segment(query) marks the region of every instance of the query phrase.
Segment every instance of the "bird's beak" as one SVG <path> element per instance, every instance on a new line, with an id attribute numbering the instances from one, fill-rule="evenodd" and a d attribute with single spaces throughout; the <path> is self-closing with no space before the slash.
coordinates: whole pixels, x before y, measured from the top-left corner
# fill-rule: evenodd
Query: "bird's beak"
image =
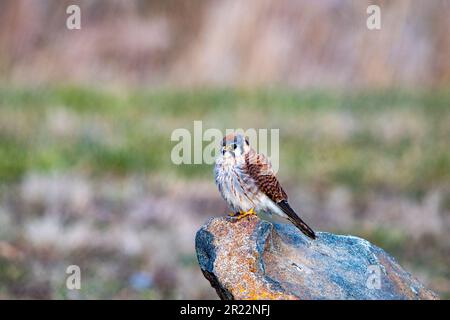
<path id="1" fill-rule="evenodd" d="M 222 152 L 223 156 L 226 152 L 231 152 L 232 148 L 232 147 L 231 145 L 227 145 L 222 148 Z"/>

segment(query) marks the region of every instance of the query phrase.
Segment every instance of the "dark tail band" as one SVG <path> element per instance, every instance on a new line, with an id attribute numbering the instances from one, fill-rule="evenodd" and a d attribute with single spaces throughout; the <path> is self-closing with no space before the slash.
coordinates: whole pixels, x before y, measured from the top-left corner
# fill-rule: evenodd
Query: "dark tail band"
<path id="1" fill-rule="evenodd" d="M 300 218 L 290 206 L 287 201 L 283 200 L 277 203 L 277 204 L 288 217 L 291 222 L 303 233 L 312 239 L 316 239 L 316 236 L 314 231 Z"/>

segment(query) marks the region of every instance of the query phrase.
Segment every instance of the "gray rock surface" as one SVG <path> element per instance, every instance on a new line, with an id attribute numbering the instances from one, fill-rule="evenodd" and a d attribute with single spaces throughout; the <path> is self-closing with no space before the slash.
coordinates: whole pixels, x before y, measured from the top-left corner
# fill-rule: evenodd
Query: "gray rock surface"
<path id="1" fill-rule="evenodd" d="M 318 231 L 316 241 L 307 238 L 291 225 L 273 225 L 253 216 L 237 221 L 224 217 L 210 219 L 196 234 L 196 251 L 201 270 L 222 299 L 438 299 L 437 295 L 426 288 L 406 271 L 386 252 L 365 240 L 357 237 L 338 235 Z"/>

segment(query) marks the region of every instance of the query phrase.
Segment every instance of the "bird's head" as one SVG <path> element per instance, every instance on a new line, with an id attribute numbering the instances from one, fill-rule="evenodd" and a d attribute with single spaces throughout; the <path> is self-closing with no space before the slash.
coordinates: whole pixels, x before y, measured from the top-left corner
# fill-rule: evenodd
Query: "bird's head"
<path id="1" fill-rule="evenodd" d="M 242 156 L 250 150 L 249 142 L 248 138 L 240 134 L 236 134 L 232 133 L 224 137 L 222 141 L 221 148 L 221 153 L 224 158 L 230 157 L 237 158 Z"/>

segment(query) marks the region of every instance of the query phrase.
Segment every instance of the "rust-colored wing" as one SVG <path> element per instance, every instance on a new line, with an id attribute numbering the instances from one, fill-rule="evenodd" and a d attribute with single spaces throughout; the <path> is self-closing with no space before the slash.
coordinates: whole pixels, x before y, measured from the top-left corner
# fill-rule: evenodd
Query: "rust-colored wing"
<path id="1" fill-rule="evenodd" d="M 253 150 L 252 150 L 245 155 L 246 168 L 248 173 L 255 182 L 260 190 L 276 203 L 283 200 L 287 200 L 287 195 L 282 188 L 275 175 L 272 169 L 270 162 L 266 159 L 264 155 L 258 154 Z"/>
<path id="2" fill-rule="evenodd" d="M 287 201 L 287 195 L 278 181 L 272 169 L 269 161 L 262 155 L 251 150 L 245 157 L 245 160 L 248 173 L 255 182 L 259 189 L 271 199 L 286 215 L 288 220 L 292 222 L 297 228 L 310 238 L 315 239 L 316 237 L 315 233 L 297 214 L 290 206 Z"/>

